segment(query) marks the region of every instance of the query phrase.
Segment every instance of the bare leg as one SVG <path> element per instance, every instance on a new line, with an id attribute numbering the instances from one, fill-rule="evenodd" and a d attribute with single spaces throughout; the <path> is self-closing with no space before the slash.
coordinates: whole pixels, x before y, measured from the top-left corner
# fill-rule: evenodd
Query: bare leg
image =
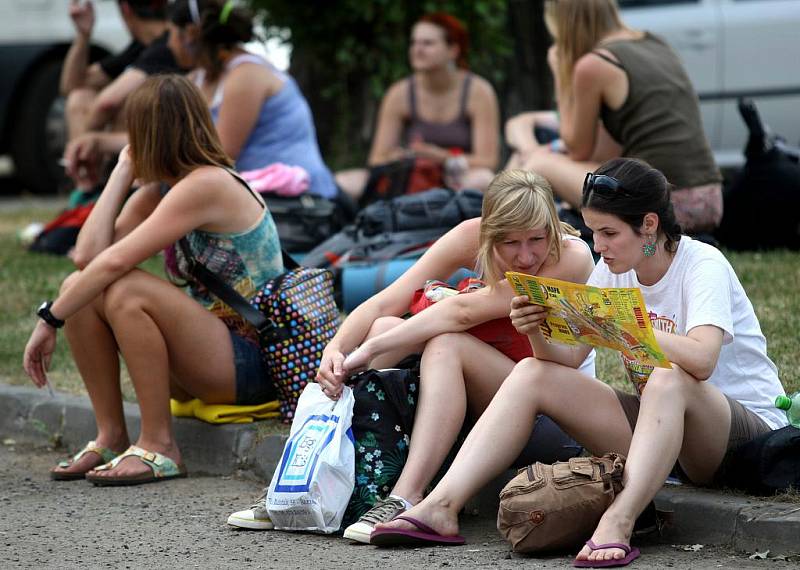
<path id="1" fill-rule="evenodd" d="M 104 314 L 124 357 L 135 388 L 141 411 L 141 432 L 136 445 L 161 453 L 180 464 L 181 455 L 173 436 L 169 402 L 171 380 L 186 392 L 208 403 L 232 403 L 235 399 L 235 375 L 232 347 L 228 330 L 222 322 L 179 289 L 165 281 L 139 270 L 134 270 L 108 287 L 104 295 Z M 132 475 L 148 471 L 148 467 L 135 458 L 128 458 L 112 470 L 91 473 L 98 476 Z"/>
<path id="2" fill-rule="evenodd" d="M 347 194 L 353 199 L 358 200 L 362 195 L 368 180 L 369 174 L 367 169 L 347 169 L 335 173 L 335 180 L 337 185 Z"/>
<path id="3" fill-rule="evenodd" d="M 731 420 L 729 403 L 720 391 L 708 383 L 698 381 L 673 364 L 673 370 L 656 369 L 651 376 L 643 393 L 639 415 L 624 472 L 625 487 L 603 516 L 592 538 L 595 544 L 618 542 L 628 544 L 636 518 L 656 494 L 678 458 L 689 477 L 696 483 L 708 483 L 723 459 L 727 446 Z M 587 546 L 578 555 L 578 559 L 606 560 L 623 558 L 625 554 L 621 549 L 607 549 L 591 552 Z"/>
<path id="4" fill-rule="evenodd" d="M 472 391 L 468 395 L 465 384 L 465 376 L 470 376 L 473 380 L 470 387 L 477 388 L 480 383 L 481 402 L 487 401 L 484 394 L 494 394 L 513 367 L 513 361 L 489 345 L 466 333 L 447 333 L 429 340 L 424 351 L 421 366 L 420 392 L 409 450 L 409 457 L 391 494 L 400 496 L 414 504 L 422 500 L 424 490 L 436 474 L 454 443 L 464 421 L 468 399 L 472 402 Z"/>
<path id="5" fill-rule="evenodd" d="M 470 168 L 467 172 L 462 183 L 462 188 L 467 189 L 476 189 L 485 192 L 494 176 L 494 172 L 487 168 Z"/>
<path id="6" fill-rule="evenodd" d="M 517 364 L 472 430 L 447 473 L 430 495 L 408 512 L 409 516 L 422 520 L 444 535 L 455 535 L 458 531 L 457 515 L 468 499 L 507 467 L 519 454 L 530 437 L 537 413 L 547 414 L 577 440 L 596 453 L 615 451 L 626 454 L 630 443 L 631 433 L 626 417 L 613 390 L 602 382 L 588 377 L 574 369 L 529 358 Z M 394 521 L 377 527 L 413 528 L 406 521 Z M 497 441 L 503 441 L 504 445 L 497 445 Z"/>
<path id="7" fill-rule="evenodd" d="M 587 172 L 594 171 L 600 164 L 588 161 L 582 162 L 577 162 L 562 154 L 547 152 L 536 152 L 531 154 L 524 168 L 535 172 L 545 177 L 550 183 L 555 194 L 576 208 L 580 208 L 581 200 L 582 184 Z"/>
<path id="8" fill-rule="evenodd" d="M 102 295 L 78 312 L 67 321 L 64 329 L 67 341 L 92 403 L 97 427 L 96 444 L 102 447 L 106 447 L 118 452 L 124 451 L 130 443 L 125 424 L 120 387 L 120 371 L 118 349 L 113 333 L 104 320 L 103 309 L 103 300 Z M 53 471 L 83 472 L 104 462 L 97 454 L 89 453 L 67 468 L 56 467 Z M 75 272 L 62 283 L 62 293 L 71 286 L 79 272 Z"/>

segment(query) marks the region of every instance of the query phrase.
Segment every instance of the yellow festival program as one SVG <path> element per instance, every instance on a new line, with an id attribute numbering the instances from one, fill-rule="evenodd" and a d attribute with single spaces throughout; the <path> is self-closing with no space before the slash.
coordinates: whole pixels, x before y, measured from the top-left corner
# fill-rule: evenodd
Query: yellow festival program
<path id="1" fill-rule="evenodd" d="M 579 343 L 614 349 L 622 353 L 626 358 L 639 364 L 671 369 L 670 363 L 656 341 L 646 307 L 640 290 L 636 288 L 601 288 L 513 272 L 506 272 L 505 276 L 517 294 L 527 296 L 531 302 L 550 308 L 548 316 L 541 326 L 542 333 L 549 342 L 554 341 L 573 345 Z"/>

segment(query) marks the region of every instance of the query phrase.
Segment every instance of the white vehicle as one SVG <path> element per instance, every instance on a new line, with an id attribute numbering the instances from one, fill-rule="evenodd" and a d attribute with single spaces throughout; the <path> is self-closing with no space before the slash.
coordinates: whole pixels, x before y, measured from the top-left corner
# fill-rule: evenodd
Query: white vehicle
<path id="1" fill-rule="evenodd" d="M 63 98 L 59 96 L 59 79 L 62 62 L 75 34 L 74 28 L 68 13 L 69 0 L 0 0 L 0 101 L 0 154 L 12 154 L 17 176 L 27 189 L 38 192 L 53 192 L 62 173 L 59 163 L 64 144 Z M 94 0 L 96 20 L 92 38 L 94 59 L 123 49 L 130 42 L 130 36 L 121 18 L 116 0 Z"/>
<path id="2" fill-rule="evenodd" d="M 723 168 L 740 167 L 744 161 L 742 151 L 747 138 L 747 130 L 738 112 L 736 102 L 740 96 L 754 100 L 765 123 L 795 146 L 800 140 L 800 0 L 618 0 L 624 21 L 633 28 L 650 31 L 664 38 L 680 55 L 699 96 L 704 127 L 718 163 Z"/>

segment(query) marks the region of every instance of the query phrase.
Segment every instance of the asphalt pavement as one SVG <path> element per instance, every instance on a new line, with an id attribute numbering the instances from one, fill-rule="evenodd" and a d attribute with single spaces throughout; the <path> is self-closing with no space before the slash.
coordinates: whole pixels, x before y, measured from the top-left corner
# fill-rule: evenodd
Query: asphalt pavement
<path id="1" fill-rule="evenodd" d="M 127 488 L 97 488 L 86 482 L 53 482 L 46 473 L 64 454 L 5 442 L 0 448 L 0 548 L 3 568 L 281 568 L 314 569 L 363 568 L 571 568 L 572 552 L 543 558 L 514 555 L 494 527 L 493 518 L 462 516 L 462 531 L 468 542 L 462 547 L 384 549 L 354 544 L 339 537 L 272 531 L 245 531 L 232 529 L 224 523 L 228 514 L 247 505 L 260 491 L 260 482 L 229 477 L 198 477 Z M 697 544 L 658 544 L 639 541 L 643 556 L 633 564 L 633 568 L 768 569 L 797 568 L 797 562 L 776 558 L 751 559 L 756 553 L 737 553 L 728 548 Z"/>

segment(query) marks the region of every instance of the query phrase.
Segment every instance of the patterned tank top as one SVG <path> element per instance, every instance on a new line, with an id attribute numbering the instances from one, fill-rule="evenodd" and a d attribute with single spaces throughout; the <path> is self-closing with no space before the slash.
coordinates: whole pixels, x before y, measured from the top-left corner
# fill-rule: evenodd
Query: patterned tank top
<path id="1" fill-rule="evenodd" d="M 247 188 L 263 211 L 260 220 L 250 228 L 242 232 L 222 233 L 194 230 L 185 236 L 191 255 L 244 297 L 249 299 L 267 282 L 284 272 L 281 248 L 276 227 L 270 213 L 255 196 L 243 180 L 231 173 Z M 215 296 L 201 284 L 190 281 L 189 292 L 191 297 L 224 321 L 226 325 L 238 335 L 257 342 L 255 331 L 233 310 Z M 179 269 L 183 275 L 188 275 L 187 266 L 180 249 L 176 248 Z"/>

